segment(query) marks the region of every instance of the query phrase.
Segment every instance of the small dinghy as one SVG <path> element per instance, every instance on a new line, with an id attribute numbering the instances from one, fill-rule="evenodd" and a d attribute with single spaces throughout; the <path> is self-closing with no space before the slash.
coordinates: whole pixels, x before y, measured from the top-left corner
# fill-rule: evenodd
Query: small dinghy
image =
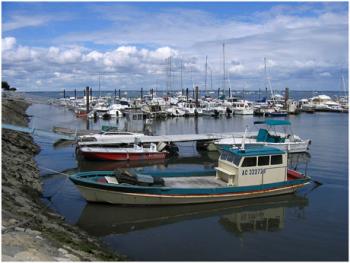
<path id="1" fill-rule="evenodd" d="M 183 204 L 206 203 L 237 200 L 271 196 L 292 193 L 309 183 L 311 179 L 307 176 L 287 168 L 287 152 L 275 148 L 263 146 L 243 149 L 224 147 L 218 162 L 215 173 L 184 173 L 170 174 L 166 172 L 160 173 L 156 176 L 151 174 L 122 174 L 111 171 L 94 171 L 75 174 L 70 178 L 78 188 L 85 199 L 90 202 L 105 202 L 115 204 L 144 205 L 168 205 Z"/>

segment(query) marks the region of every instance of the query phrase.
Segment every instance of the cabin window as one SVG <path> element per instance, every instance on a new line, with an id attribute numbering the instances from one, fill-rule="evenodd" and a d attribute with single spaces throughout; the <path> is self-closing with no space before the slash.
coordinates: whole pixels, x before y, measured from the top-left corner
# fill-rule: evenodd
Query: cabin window
<path id="1" fill-rule="evenodd" d="M 241 158 L 241 157 L 227 152 L 223 152 L 220 157 L 220 160 L 223 160 L 231 162 L 237 166 L 239 165 Z"/>
<path id="2" fill-rule="evenodd" d="M 283 160 L 282 162 L 282 155 L 273 155 L 275 156 L 271 156 L 271 165 L 273 165 L 282 164 Z"/>
<path id="3" fill-rule="evenodd" d="M 133 120 L 137 120 L 137 115 L 133 115 Z"/>
<path id="4" fill-rule="evenodd" d="M 262 166 L 269 165 L 269 156 L 262 156 L 258 157 L 258 166 Z"/>
<path id="5" fill-rule="evenodd" d="M 249 167 L 256 166 L 256 157 L 248 157 L 244 158 L 244 160 L 242 164 L 242 167 Z"/>
<path id="6" fill-rule="evenodd" d="M 225 152 L 223 152 L 220 157 L 221 160 L 227 160 L 228 159 L 229 153 Z"/>
<path id="7" fill-rule="evenodd" d="M 241 158 L 241 157 L 236 155 L 232 155 L 232 161 L 231 162 L 237 166 L 239 165 Z"/>

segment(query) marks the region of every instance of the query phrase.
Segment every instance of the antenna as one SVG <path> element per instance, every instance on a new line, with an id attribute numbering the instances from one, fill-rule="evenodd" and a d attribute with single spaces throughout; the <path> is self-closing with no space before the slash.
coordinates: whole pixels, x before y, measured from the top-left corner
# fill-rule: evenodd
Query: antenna
<path id="1" fill-rule="evenodd" d="M 242 141 L 241 148 L 240 150 L 244 152 L 245 150 L 245 143 L 246 135 L 248 127 L 249 126 L 246 126 Z"/>

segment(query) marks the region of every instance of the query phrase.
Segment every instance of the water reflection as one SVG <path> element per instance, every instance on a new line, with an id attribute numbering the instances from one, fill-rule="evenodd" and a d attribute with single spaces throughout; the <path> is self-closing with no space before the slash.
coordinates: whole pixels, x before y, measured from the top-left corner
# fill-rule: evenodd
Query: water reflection
<path id="1" fill-rule="evenodd" d="M 285 222 L 286 208 L 294 208 L 301 211 L 308 206 L 308 198 L 292 194 L 288 195 L 248 200 L 210 204 L 171 206 L 134 207 L 130 206 L 121 206 L 102 204 L 94 204 L 90 203 L 86 205 L 81 215 L 77 224 L 88 232 L 96 236 L 104 236 L 112 234 L 118 234 L 131 232 L 144 229 L 153 228 L 163 225 L 189 220 L 213 217 L 219 217 L 218 222 L 229 232 L 237 236 L 241 236 L 246 232 L 269 231 L 277 231 L 286 227 Z"/>

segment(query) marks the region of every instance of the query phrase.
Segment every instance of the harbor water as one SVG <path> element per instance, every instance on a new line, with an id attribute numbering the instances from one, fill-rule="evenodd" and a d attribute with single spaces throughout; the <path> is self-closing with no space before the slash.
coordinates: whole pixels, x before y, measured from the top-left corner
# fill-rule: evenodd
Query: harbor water
<path id="1" fill-rule="evenodd" d="M 314 179 L 323 183 L 319 188 L 314 184 L 310 184 L 296 194 L 259 199 L 211 204 L 191 205 L 167 207 L 137 207 L 87 203 L 67 176 L 78 171 L 95 170 L 112 170 L 124 167 L 147 170 L 188 171 L 192 169 L 210 169 L 217 164 L 218 152 L 197 152 L 195 143 L 184 143 L 179 146 L 179 156 L 170 159 L 143 163 L 86 161 L 76 157 L 74 145 L 54 145 L 54 139 L 35 136 L 35 141 L 41 148 L 41 152 L 35 157 L 41 171 L 45 201 L 71 224 L 77 225 L 92 235 L 100 237 L 108 247 L 128 256 L 129 260 L 174 261 L 209 261 L 213 260 L 244 261 L 266 260 L 291 261 L 348 261 L 348 114 L 324 112 L 312 114 L 304 113 L 288 117 L 292 124 L 293 132 L 302 138 L 311 138 L 310 155 L 294 155 L 289 163 L 295 168 L 301 169 Z M 230 117 L 170 118 L 164 120 L 155 120 L 147 124 L 153 135 L 243 131 L 247 125 L 251 129 L 254 121 L 262 118 L 251 116 L 234 116 Z M 61 127 L 85 129 L 88 125 L 90 129 L 98 129 L 104 124 L 137 129 L 142 129 L 145 123 L 127 123 L 124 119 L 105 121 L 99 120 L 95 122 L 76 118 L 73 112 L 63 107 L 44 104 L 33 104 L 26 113 L 31 116 L 30 127 L 51 130 L 55 126 Z"/>

